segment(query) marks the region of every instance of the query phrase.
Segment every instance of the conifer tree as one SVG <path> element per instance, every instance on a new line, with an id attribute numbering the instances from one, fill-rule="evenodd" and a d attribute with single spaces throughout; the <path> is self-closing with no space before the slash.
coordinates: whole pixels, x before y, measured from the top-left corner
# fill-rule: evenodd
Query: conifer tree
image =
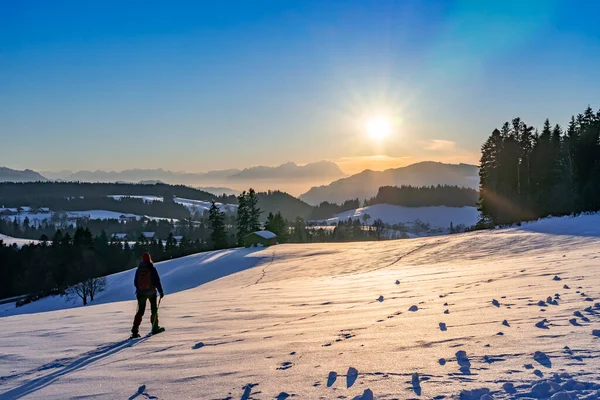
<path id="1" fill-rule="evenodd" d="M 210 238 L 212 243 L 213 249 L 217 250 L 219 249 L 223 249 L 228 247 L 228 239 L 224 224 L 225 217 L 224 213 L 220 211 L 219 207 L 213 201 L 209 210 L 209 222 L 211 230 Z"/>

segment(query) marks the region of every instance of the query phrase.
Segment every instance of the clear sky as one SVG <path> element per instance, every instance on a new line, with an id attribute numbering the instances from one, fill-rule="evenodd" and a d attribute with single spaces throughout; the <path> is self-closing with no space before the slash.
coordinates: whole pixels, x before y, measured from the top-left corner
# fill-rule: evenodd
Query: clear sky
<path id="1" fill-rule="evenodd" d="M 367 166 L 377 169 L 426 160 L 477 162 L 480 146 L 490 132 L 504 121 L 520 115 L 529 125 L 540 126 L 546 117 L 562 124 L 589 105 L 600 107 L 600 2 L 593 0 L 447 1 L 407 0 L 187 1 L 20 1 L 0 0 L 0 166 L 49 170 L 152 168 L 193 171 L 279 164 L 290 160 L 300 164 L 325 159 L 336 161 L 348 173 Z M 366 133 L 365 125 L 373 116 L 385 119 L 392 127 L 388 137 L 377 141 Z"/>

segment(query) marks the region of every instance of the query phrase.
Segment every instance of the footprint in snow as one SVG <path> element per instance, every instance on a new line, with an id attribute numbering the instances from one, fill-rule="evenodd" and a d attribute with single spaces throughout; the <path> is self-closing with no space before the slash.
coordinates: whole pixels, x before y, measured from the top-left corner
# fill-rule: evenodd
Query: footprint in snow
<path id="1" fill-rule="evenodd" d="M 327 387 L 331 387 L 335 382 L 337 378 L 337 373 L 334 371 L 330 371 L 327 382 Z"/>
<path id="2" fill-rule="evenodd" d="M 446 360 L 444 358 L 440 358 L 438 361 L 441 366 L 444 366 L 446 364 Z"/>
<path id="3" fill-rule="evenodd" d="M 445 310 L 444 313 L 445 314 L 449 314 L 450 313 L 449 310 Z"/>
<path id="4" fill-rule="evenodd" d="M 351 367 L 350 367 L 347 372 L 346 380 L 347 385 L 347 389 L 348 388 L 352 387 L 356 380 L 358 376 L 358 372 L 355 368 Z"/>
<path id="5" fill-rule="evenodd" d="M 384 297 L 381 295 L 380 295 L 377 300 L 377 301 L 382 302 L 384 301 Z"/>
<path id="6" fill-rule="evenodd" d="M 419 374 L 415 372 L 416 373 L 413 373 L 411 377 L 411 381 L 412 387 L 415 392 L 418 396 L 420 396 L 422 391 L 420 384 Z"/>
<path id="7" fill-rule="evenodd" d="M 593 336 L 600 337 L 600 330 L 593 330 L 592 333 Z"/>
<path id="8" fill-rule="evenodd" d="M 280 367 L 277 368 L 277 370 L 286 370 L 292 367 L 293 365 L 293 363 L 289 361 L 288 361 L 281 363 Z"/>
<path id="9" fill-rule="evenodd" d="M 568 322 L 574 326 L 582 326 L 582 325 L 578 323 L 576 318 L 573 318 L 569 320 L 570 321 Z"/>
<path id="10" fill-rule="evenodd" d="M 510 327 L 510 326 L 507 320 L 506 319 L 502 321 L 502 325 L 509 327 Z"/>
<path id="11" fill-rule="evenodd" d="M 400 283 L 399 279 L 398 281 L 397 279 L 395 282 L 396 285 L 399 285 Z"/>
<path id="12" fill-rule="evenodd" d="M 414 305 L 410 307 L 408 311 L 414 312 L 418 311 L 418 307 L 415 305 Z"/>
<path id="13" fill-rule="evenodd" d="M 447 328 L 445 323 L 441 322 L 440 321 L 439 326 L 440 330 L 443 331 L 447 331 Z"/>
<path id="14" fill-rule="evenodd" d="M 202 342 L 200 342 L 196 344 L 191 348 L 195 350 L 198 349 L 199 349 L 205 346 L 206 345 Z"/>
<path id="15" fill-rule="evenodd" d="M 549 329 L 548 325 L 547 327 L 548 321 L 547 319 L 543 319 L 543 320 L 536 323 L 535 325 L 537 328 L 544 329 Z"/>
<path id="16" fill-rule="evenodd" d="M 556 281 L 558 281 L 563 280 L 558 276 L 554 276 L 553 280 Z"/>
<path id="17" fill-rule="evenodd" d="M 471 364 L 469 359 L 465 351 L 463 350 L 459 350 L 455 355 L 458 363 L 460 367 L 460 371 L 464 374 L 470 374 L 470 368 Z"/>
<path id="18" fill-rule="evenodd" d="M 550 359 L 546 353 L 540 351 L 536 351 L 533 356 L 534 360 L 540 364 L 548 368 L 552 368 L 552 364 Z"/>
<path id="19" fill-rule="evenodd" d="M 276 400 L 285 400 L 292 396 L 291 395 L 285 392 L 281 392 L 276 398 Z"/>
<path id="20" fill-rule="evenodd" d="M 503 387 L 504 391 L 509 394 L 513 394 L 517 393 L 517 390 L 515 388 L 513 383 L 507 382 L 505 383 L 504 383 L 502 387 Z"/>
<path id="21" fill-rule="evenodd" d="M 497 307 L 500 307 L 500 303 L 497 301 L 499 300 L 493 299 L 492 302 L 493 305 Z"/>
<path id="22" fill-rule="evenodd" d="M 370 389 L 366 389 L 363 393 L 362 395 L 357 396 L 352 399 L 354 400 L 372 400 L 374 399 L 374 395 L 372 391 Z"/>
<path id="23" fill-rule="evenodd" d="M 566 283 L 563 287 L 563 289 L 570 289 L 570 288 Z"/>

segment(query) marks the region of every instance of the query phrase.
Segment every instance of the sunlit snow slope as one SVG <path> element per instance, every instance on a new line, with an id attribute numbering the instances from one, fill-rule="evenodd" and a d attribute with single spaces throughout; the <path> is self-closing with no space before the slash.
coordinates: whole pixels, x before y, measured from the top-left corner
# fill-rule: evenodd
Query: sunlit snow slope
<path id="1" fill-rule="evenodd" d="M 37 240 L 33 240 L 20 238 L 16 238 L 9 236 L 1 234 L 0 235 L 0 240 L 6 245 L 13 246 L 11 245 L 15 244 L 19 247 L 21 247 L 24 245 L 34 243 L 38 243 L 38 241 Z"/>
<path id="2" fill-rule="evenodd" d="M 259 251 L 244 249 L 210 253 L 158 264 L 167 294 L 160 308 L 161 324 L 168 328 L 164 334 L 134 341 L 126 341 L 135 309 L 129 272 L 110 277 L 111 286 L 99 300 L 111 303 L 33 314 L 36 306 L 10 311 L 31 313 L 0 318 L 0 399 L 26 398 L 37 399 L 91 398 L 100 399 L 284 399 L 292 395 L 300 399 L 377 399 L 440 398 L 487 399 L 541 398 L 594 398 L 600 389 L 600 226 L 598 215 L 543 221 L 518 228 L 421 239 L 345 244 L 279 245 Z M 56 299 L 49 299 L 47 309 L 59 307 Z M 197 278 L 208 270 L 212 271 L 209 279 Z M 148 314 L 144 319 L 143 329 L 149 330 Z M 241 272 L 213 280 L 237 270 Z"/>
<path id="3" fill-rule="evenodd" d="M 350 218 L 362 221 L 366 214 L 370 217 L 368 222 L 371 223 L 376 219 L 380 219 L 385 223 L 391 224 L 406 223 L 411 223 L 417 220 L 429 224 L 433 227 L 440 228 L 448 228 L 451 223 L 455 226 L 462 225 L 470 227 L 476 224 L 479 217 L 479 212 L 476 207 L 448 207 L 444 206 L 426 207 L 406 207 L 397 205 L 383 204 L 378 204 L 344 212 L 336 215 L 332 218 L 325 220 L 329 224 L 336 223 L 340 221 L 345 221 Z"/>

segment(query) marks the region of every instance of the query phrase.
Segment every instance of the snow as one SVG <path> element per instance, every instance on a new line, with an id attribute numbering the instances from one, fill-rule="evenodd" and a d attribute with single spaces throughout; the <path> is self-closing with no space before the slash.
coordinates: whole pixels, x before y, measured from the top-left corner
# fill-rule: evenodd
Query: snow
<path id="1" fill-rule="evenodd" d="M 110 197 L 116 200 L 120 200 L 123 198 L 132 198 L 143 199 L 144 202 L 151 202 L 158 201 L 163 202 L 163 197 L 161 196 L 149 195 L 110 195 L 106 197 Z"/>
<path id="2" fill-rule="evenodd" d="M 270 231 L 264 230 L 260 231 L 257 231 L 253 233 L 265 239 L 269 239 L 276 238 L 276 234 Z"/>
<path id="3" fill-rule="evenodd" d="M 7 245 L 11 246 L 15 244 L 19 247 L 21 247 L 26 244 L 34 243 L 35 244 L 39 243 L 40 242 L 36 240 L 17 238 L 11 237 L 6 235 L 0 234 L 0 240 L 1 240 Z"/>
<path id="4" fill-rule="evenodd" d="M 136 308 L 132 287 L 133 270 L 109 276 L 107 289 L 88 307 L 66 303 L 62 297 L 48 298 L 20 307 L 7 309 L 1 314 L 0 399 L 131 398 L 271 399 L 275 398 L 328 399 L 459 398 L 463 399 L 556 398 L 596 398 L 600 389 L 600 337 L 600 256 L 600 232 L 597 215 L 539 221 L 514 228 L 426 238 L 376 242 L 279 245 L 263 249 L 233 249 L 199 254 L 156 264 L 167 293 L 160 306 L 160 320 L 167 332 L 133 341 L 126 341 Z M 150 329 L 148 310 L 142 325 L 142 336 Z"/>
<path id="5" fill-rule="evenodd" d="M 441 228 L 448 228 L 452 222 L 454 226 L 463 225 L 469 227 L 477 223 L 479 216 L 479 212 L 476 207 L 448 207 L 444 206 L 428 207 L 408 207 L 386 204 L 379 204 L 348 211 L 337 215 L 325 221 L 329 224 L 348 220 L 349 218 L 363 220 L 363 215 L 367 214 L 372 218 L 367 222 L 370 224 L 376 219 L 381 219 L 385 223 L 391 224 L 404 223 L 409 223 L 419 220 L 434 227 Z"/>
<path id="6" fill-rule="evenodd" d="M 189 209 L 191 213 L 195 212 L 199 212 L 201 213 L 209 210 L 211 206 L 211 202 L 198 200 L 194 200 L 176 197 L 173 198 L 174 202 L 182 205 Z M 111 197 L 118 200 L 125 197 L 136 198 L 142 198 L 145 202 L 160 201 L 164 201 L 164 198 L 161 196 L 149 195 L 139 196 L 117 195 L 111 195 L 107 197 Z M 220 211 L 225 212 L 235 212 L 237 209 L 237 205 L 231 204 L 225 204 L 217 202 L 217 207 L 218 205 Z"/>
<path id="7" fill-rule="evenodd" d="M 84 218 L 95 219 L 120 219 L 121 215 L 127 218 L 134 218 L 139 219 L 143 217 L 153 220 L 172 220 L 168 218 L 149 216 L 142 216 L 134 214 L 103 210 L 88 210 L 84 211 L 66 211 L 67 218 L 70 219 Z M 25 218 L 29 218 L 30 224 L 38 224 L 45 220 L 50 220 L 55 213 L 51 212 L 33 213 L 23 212 L 17 215 L 3 217 L 12 220 L 17 219 L 21 224 Z"/>
<path id="8" fill-rule="evenodd" d="M 212 203 L 207 201 L 193 200 L 183 198 L 175 197 L 174 202 L 182 205 L 188 208 L 192 213 L 197 212 L 203 213 L 204 211 L 208 211 L 210 208 Z M 226 204 L 215 202 L 221 212 L 235 212 L 237 209 L 237 205 L 230 204 Z"/>

